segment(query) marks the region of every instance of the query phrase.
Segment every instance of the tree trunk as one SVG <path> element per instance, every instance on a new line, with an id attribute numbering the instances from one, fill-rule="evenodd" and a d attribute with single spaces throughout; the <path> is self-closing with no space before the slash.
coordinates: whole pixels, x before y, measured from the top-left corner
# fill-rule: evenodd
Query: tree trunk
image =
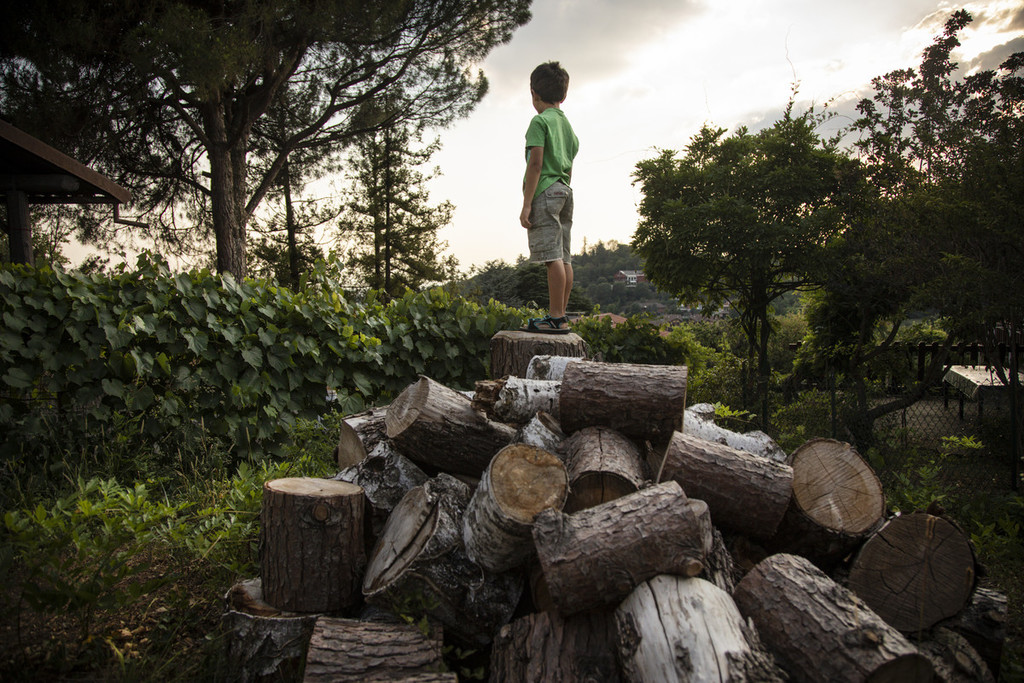
<path id="1" fill-rule="evenodd" d="M 800 446 L 789 459 L 793 470 L 793 494 L 789 507 L 776 535 L 769 544 L 774 551 L 796 554 L 806 557 L 827 571 L 837 562 L 842 560 L 859 545 L 884 522 L 885 508 L 884 496 L 880 482 L 872 469 L 849 444 L 829 439 L 814 439 Z"/>
<path id="2" fill-rule="evenodd" d="M 537 355 L 565 356 L 579 358 L 585 357 L 587 353 L 586 341 L 574 333 L 560 334 L 535 333 L 512 330 L 504 330 L 494 335 L 490 342 L 490 377 L 495 379 L 507 376 L 525 377 L 530 360 Z"/>
<path id="3" fill-rule="evenodd" d="M 522 577 L 515 572 L 498 575 L 487 572 L 467 558 L 461 539 L 463 515 L 470 499 L 469 487 L 453 477 L 442 474 L 409 491 L 393 511 L 371 557 L 363 582 L 363 592 L 368 602 L 405 614 L 427 614 L 441 622 L 450 633 L 467 642 L 482 646 L 489 643 L 500 626 L 508 622 L 521 596 Z"/>
<path id="4" fill-rule="evenodd" d="M 372 409 L 348 416 L 341 422 L 338 446 L 336 450 L 336 458 L 338 466 L 343 469 L 359 464 L 380 443 L 387 440 L 385 421 L 387 406 Z"/>
<path id="5" fill-rule="evenodd" d="M 757 430 L 741 434 L 718 426 L 714 421 L 714 407 L 710 404 L 704 403 L 688 407 L 685 411 L 683 432 L 699 438 L 725 445 L 782 463 L 788 459 L 785 451 L 763 431 Z"/>
<path id="6" fill-rule="evenodd" d="M 517 431 L 513 438 L 513 443 L 523 443 L 541 448 L 557 455 L 561 455 L 562 444 L 566 438 L 558 422 L 548 413 L 540 411 L 529 422 Z"/>
<path id="7" fill-rule="evenodd" d="M 563 445 L 570 484 L 570 492 L 565 507 L 565 513 L 571 513 L 611 501 L 637 491 L 648 477 L 645 472 L 645 466 L 636 445 L 615 430 L 601 427 L 587 427 L 577 432 L 567 439 Z"/>
<path id="8" fill-rule="evenodd" d="M 898 632 L 886 623 L 855 595 L 837 584 L 806 559 L 788 554 L 776 554 L 761 562 L 740 581 L 733 596 L 743 616 L 753 621 L 761 638 L 794 681 L 842 683 L 862 681 L 904 683 L 932 681 L 934 673 L 931 664 Z"/>
<path id="9" fill-rule="evenodd" d="M 640 683 L 651 681 L 667 682 L 712 681 L 785 681 L 785 677 L 760 643 L 754 630 L 748 627 L 729 594 L 704 579 L 659 575 L 641 584 L 616 608 L 617 644 L 625 680 Z"/>
<path id="10" fill-rule="evenodd" d="M 999 677 L 1003 647 L 1006 637 L 1006 630 L 1008 603 L 1006 595 L 982 586 L 978 586 L 966 608 L 949 619 L 940 622 L 939 626 L 946 627 L 964 636 L 986 662 L 994 677 Z"/>
<path id="11" fill-rule="evenodd" d="M 283 611 L 263 601 L 261 582 L 258 578 L 241 582 L 233 586 L 225 597 L 229 609 L 221 616 L 221 628 L 226 637 L 224 657 L 226 665 L 226 679 L 232 683 L 262 680 L 297 680 L 318 615 Z"/>
<path id="12" fill-rule="evenodd" d="M 228 131 L 228 113 L 224 101 L 218 99 L 202 106 L 204 129 L 210 141 L 207 147 L 210 169 L 210 192 L 213 228 L 216 242 L 217 269 L 220 274 L 229 273 L 239 282 L 247 275 L 245 246 L 245 227 L 243 219 L 243 201 L 238 187 L 244 188 L 245 182 L 244 176 L 238 177 L 237 160 L 232 151 L 240 146 L 244 149 L 247 140 L 235 141 L 234 147 L 229 147 L 229 136 L 235 131 Z"/>
<path id="13" fill-rule="evenodd" d="M 421 378 L 406 388 L 389 406 L 385 419 L 387 436 L 404 455 L 419 464 L 424 464 L 448 472 L 480 477 L 497 451 L 511 442 L 514 432 L 513 428 L 487 419 L 474 411 L 469 398 L 426 377 Z"/>
<path id="14" fill-rule="evenodd" d="M 662 573 L 695 576 L 703 570 L 705 557 L 712 547 L 712 527 L 706 504 L 698 500 L 688 500 L 676 482 L 667 482 L 637 492 L 610 502 L 569 515 L 551 509 L 543 511 L 536 519 L 533 532 L 539 559 L 550 596 L 559 612 L 564 615 L 617 604 L 639 583 Z"/>
<path id="15" fill-rule="evenodd" d="M 555 613 L 543 612 L 527 615 L 502 627 L 492 647 L 490 666 L 490 683 L 547 683 L 554 680 L 563 683 L 616 683 L 621 680 L 615 654 L 615 635 L 613 614 L 608 611 L 595 611 L 569 617 L 562 617 Z"/>
<path id="16" fill-rule="evenodd" d="M 787 508 L 792 491 L 793 470 L 788 466 L 723 445 L 678 432 L 673 435 L 665 453 L 661 480 L 673 479 L 679 483 L 688 496 L 704 500 L 709 506 L 714 526 L 756 539 L 770 538 L 775 532 Z"/>
<path id="17" fill-rule="evenodd" d="M 571 363 L 580 362 L 585 362 L 583 358 L 561 356 L 539 355 L 532 358 L 528 363 L 525 376 L 527 379 L 544 380 L 562 380 L 566 366 Z"/>
<path id="18" fill-rule="evenodd" d="M 562 509 L 568 492 L 568 481 L 565 467 L 555 455 L 536 447 L 522 444 L 511 444 L 497 453 L 484 473 L 470 501 L 463 519 L 463 538 L 467 555 L 484 569 L 495 572 L 504 572 L 520 566 L 535 553 L 532 535 L 532 524 L 537 514 L 546 508 Z"/>
<path id="19" fill-rule="evenodd" d="M 589 426 L 600 426 L 615 429 L 638 443 L 650 441 L 661 446 L 668 442 L 674 432 L 682 429 L 686 395 L 687 368 L 682 366 L 667 366 L 588 362 L 569 364 L 565 369 L 561 387 L 559 417 L 563 430 L 568 434 Z"/>
<path id="20" fill-rule="evenodd" d="M 415 624 L 368 622 L 346 619 L 319 617 L 313 631 L 306 660 L 304 683 L 359 682 L 370 680 L 403 680 L 413 674 L 438 672 L 442 665 L 442 633 L 440 628 L 434 628 L 426 635 Z"/>
<path id="21" fill-rule="evenodd" d="M 332 612 L 350 607 L 359 601 L 359 583 L 366 561 L 364 542 L 363 489 L 347 482 L 307 478 L 285 478 L 267 482 L 264 486 L 260 521 L 261 573 L 264 596 L 267 602 L 282 609 L 301 612 Z"/>
<path id="22" fill-rule="evenodd" d="M 959 528 L 943 518 L 925 513 L 913 513 L 892 519 L 864 544 L 852 563 L 848 583 L 848 587 L 893 627 L 904 632 L 915 632 L 929 628 L 941 620 L 955 615 L 969 604 L 974 587 L 976 574 L 975 558 L 967 538 Z"/>

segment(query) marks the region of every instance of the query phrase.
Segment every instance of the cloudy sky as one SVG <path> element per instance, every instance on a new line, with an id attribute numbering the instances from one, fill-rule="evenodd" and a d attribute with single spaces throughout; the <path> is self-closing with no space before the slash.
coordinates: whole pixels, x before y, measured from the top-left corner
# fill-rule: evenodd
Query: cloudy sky
<path id="1" fill-rule="evenodd" d="M 490 82 L 490 93 L 469 117 L 438 133 L 444 148 L 432 158 L 444 174 L 430 184 L 432 204 L 448 200 L 457 206 L 453 223 L 440 233 L 464 270 L 491 260 L 513 261 L 527 250 L 525 231 L 518 225 L 526 127 L 533 113 L 529 93 L 529 72 L 540 62 L 558 59 L 571 75 L 569 94 L 563 106 L 582 144 L 574 166 L 575 217 L 572 250 L 601 241 L 629 242 L 635 227 L 640 194 L 631 179 L 636 163 L 662 149 L 681 150 L 705 122 L 732 130 L 743 124 L 754 130 L 774 122 L 788 102 L 794 83 L 799 83 L 797 110 L 825 105 L 852 116 L 856 101 L 870 94 L 870 79 L 896 69 L 917 66 L 922 49 L 932 42 L 953 10 L 967 8 L 975 20 L 964 32 L 958 60 L 965 67 L 994 67 L 1012 52 L 1024 51 L 1024 4 L 1019 0 L 994 0 L 960 3 L 932 0 L 577 0 L 533 0 L 533 19 L 481 65 Z"/>

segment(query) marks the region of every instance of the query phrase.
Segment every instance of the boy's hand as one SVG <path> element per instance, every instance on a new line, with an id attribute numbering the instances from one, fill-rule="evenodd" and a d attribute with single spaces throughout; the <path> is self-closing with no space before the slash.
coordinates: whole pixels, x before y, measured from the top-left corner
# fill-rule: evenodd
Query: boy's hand
<path id="1" fill-rule="evenodd" d="M 524 205 L 521 211 L 520 218 L 520 223 L 523 228 L 527 229 L 531 227 L 530 217 L 531 213 L 532 205 Z"/>

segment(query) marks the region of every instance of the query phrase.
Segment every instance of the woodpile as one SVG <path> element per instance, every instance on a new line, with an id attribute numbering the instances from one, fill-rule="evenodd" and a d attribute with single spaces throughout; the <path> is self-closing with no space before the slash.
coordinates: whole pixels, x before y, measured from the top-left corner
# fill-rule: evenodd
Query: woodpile
<path id="1" fill-rule="evenodd" d="M 388 405 L 347 418 L 338 446 L 339 475 L 331 480 L 278 480 L 266 483 L 261 535 L 261 579 L 232 587 L 224 621 L 232 679 L 310 680 L 457 680 L 441 652 L 462 652 L 457 665 L 482 670 L 494 681 L 861 681 L 990 680 L 1002 645 L 1005 598 L 975 588 L 976 563 L 963 533 L 945 518 L 924 513 L 886 519 L 882 490 L 868 464 L 846 443 L 815 439 L 785 458 L 763 433 L 738 435 L 716 426 L 707 411 L 686 412 L 686 368 L 599 363 L 581 358 L 576 340 L 506 331 L 492 341 L 492 365 L 541 370 L 540 378 L 505 377 L 480 383 L 472 398 L 423 376 Z M 552 355 L 530 362 L 536 349 Z"/>

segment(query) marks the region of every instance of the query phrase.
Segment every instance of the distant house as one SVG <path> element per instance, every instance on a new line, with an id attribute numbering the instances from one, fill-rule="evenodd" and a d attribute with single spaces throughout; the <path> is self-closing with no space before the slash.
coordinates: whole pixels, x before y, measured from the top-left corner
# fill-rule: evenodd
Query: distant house
<path id="1" fill-rule="evenodd" d="M 621 270 L 616 272 L 613 278 L 615 282 L 625 282 L 627 286 L 635 286 L 639 283 L 647 282 L 644 272 L 642 271 L 630 270 Z"/>

